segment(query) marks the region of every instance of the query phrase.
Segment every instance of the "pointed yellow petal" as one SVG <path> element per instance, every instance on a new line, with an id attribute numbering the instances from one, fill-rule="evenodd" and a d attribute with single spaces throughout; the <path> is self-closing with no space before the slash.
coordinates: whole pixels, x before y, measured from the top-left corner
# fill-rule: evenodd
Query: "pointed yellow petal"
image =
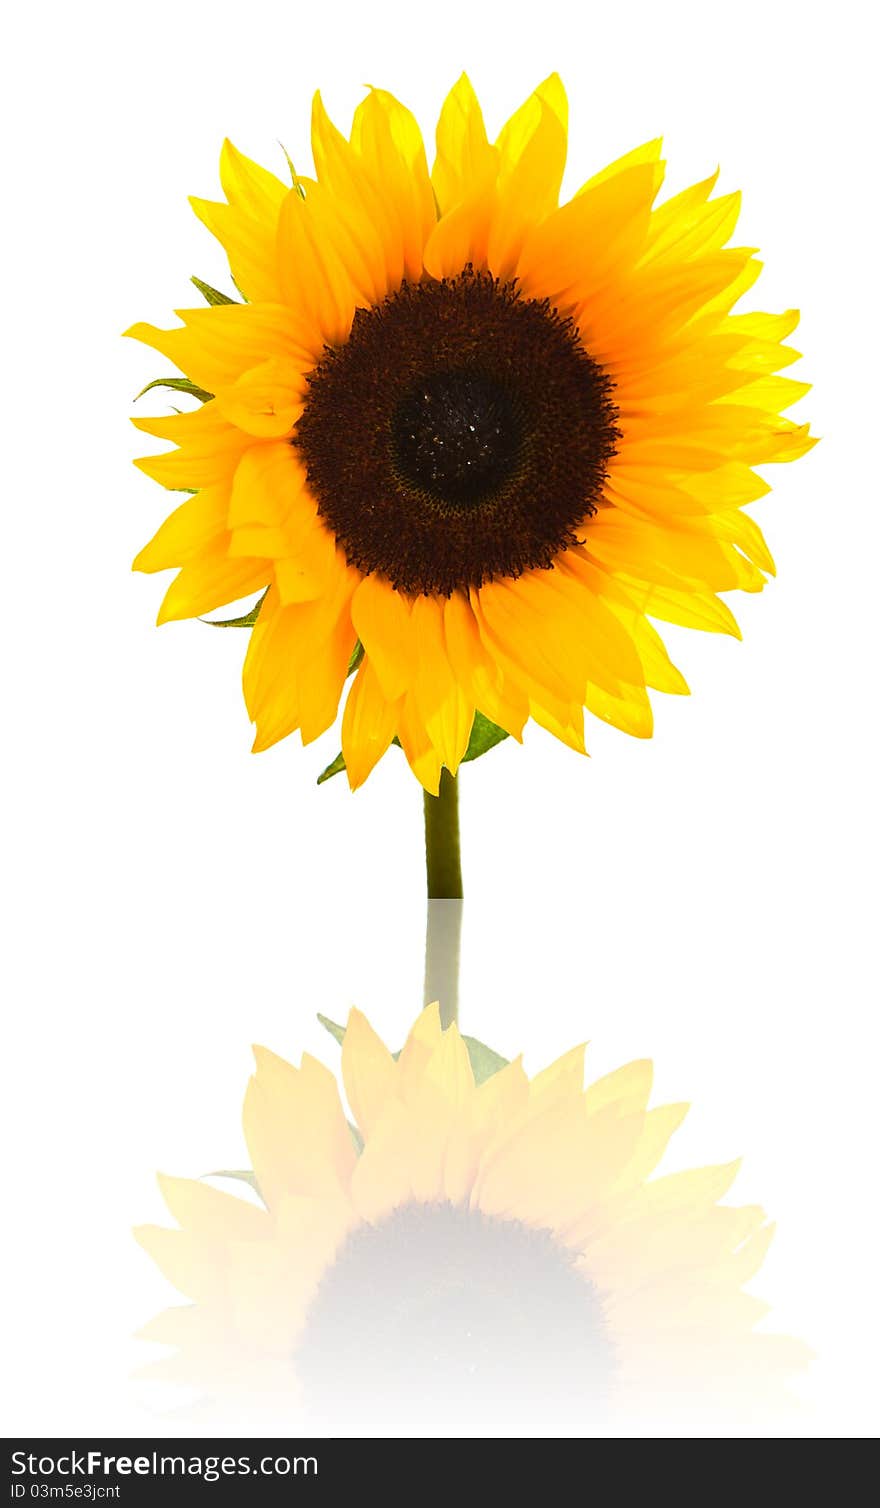
<path id="1" fill-rule="evenodd" d="M 299 1070 L 264 1048 L 254 1048 L 257 1070 L 249 1084 L 244 1107 L 244 1130 L 257 1183 L 268 1207 L 273 1210 L 287 1194 L 332 1194 L 348 1182 L 356 1156 L 333 1073 L 306 1053 Z"/>
<path id="2" fill-rule="evenodd" d="M 363 783 L 389 747 L 395 735 L 397 724 L 397 704 L 388 699 L 383 692 L 371 660 L 365 659 L 355 676 L 346 701 L 342 725 L 342 751 L 351 790 L 355 790 Z"/>
<path id="3" fill-rule="evenodd" d="M 488 175 L 494 178 L 498 168 L 499 152 L 489 144 L 478 99 L 466 75 L 462 74 L 444 101 L 436 131 L 437 154 L 432 173 L 432 182 L 441 212 L 445 217 L 454 205 L 470 198 L 474 183 L 482 180 Z"/>
<path id="4" fill-rule="evenodd" d="M 364 1138 L 368 1139 L 388 1103 L 394 1096 L 397 1077 L 397 1066 L 391 1053 L 360 1011 L 352 1009 L 349 1015 L 342 1051 L 342 1070 L 346 1093 L 355 1121 Z"/>

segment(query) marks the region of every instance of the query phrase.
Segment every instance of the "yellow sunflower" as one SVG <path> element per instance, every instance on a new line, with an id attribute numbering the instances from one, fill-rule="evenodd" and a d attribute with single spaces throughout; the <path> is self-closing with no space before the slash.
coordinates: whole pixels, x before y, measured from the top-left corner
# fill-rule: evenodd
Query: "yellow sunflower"
<path id="1" fill-rule="evenodd" d="M 385 1415 L 392 1432 L 411 1402 L 455 1405 L 445 1424 L 501 1407 L 507 1423 L 535 1421 L 534 1407 L 564 1410 L 587 1423 L 698 1400 L 726 1409 L 775 1405 L 806 1351 L 794 1341 L 754 1329 L 767 1307 L 742 1289 L 763 1261 L 772 1232 L 761 1209 L 720 1204 L 736 1175 L 737 1163 L 651 1177 L 687 1108 L 681 1104 L 648 1109 L 652 1064 L 636 1061 L 584 1088 L 584 1048 L 578 1047 L 529 1080 L 519 1059 L 506 1065 L 452 1027 L 444 1031 L 435 1005 L 422 1012 L 398 1058 L 392 1055 L 360 1012 L 352 1010 L 343 1042 L 342 1070 L 350 1124 L 333 1073 L 307 1054 L 298 1069 L 262 1048 L 244 1103 L 244 1130 L 261 1206 L 193 1180 L 162 1177 L 161 1191 L 180 1228 L 141 1227 L 137 1239 L 192 1306 L 167 1310 L 142 1333 L 178 1350 L 148 1370 L 169 1379 L 266 1390 L 269 1383 L 305 1408 L 311 1422 L 339 1423 L 347 1400 L 381 1412 L 391 1403 L 403 1414 Z"/>
<path id="2" fill-rule="evenodd" d="M 241 304 L 207 289 L 210 307 L 178 311 L 182 325 L 166 332 L 141 323 L 129 331 L 175 363 L 201 408 L 136 424 L 177 449 L 137 463 L 163 485 L 191 492 L 134 562 L 144 572 L 178 567 L 158 621 L 197 616 L 260 592 L 244 669 L 245 698 L 261 751 L 297 729 L 306 743 L 331 727 L 352 669 L 342 722 L 342 746 L 351 786 L 360 785 L 396 737 L 423 787 L 436 795 L 443 767 L 454 774 L 467 750 L 476 712 L 519 740 L 529 717 L 579 751 L 584 749 L 583 708 L 639 738 L 653 731 L 648 689 L 688 691 L 649 619 L 737 635 L 736 622 L 719 593 L 760 590 L 774 563 L 747 506 L 769 490 L 754 465 L 799 457 L 813 444 L 807 428 L 780 415 L 807 387 L 777 373 L 798 355 L 784 343 L 798 315 L 730 312 L 761 270 L 751 249 L 730 248 L 740 196 L 712 197 L 717 174 L 655 206 L 663 175 L 659 140 L 621 157 L 559 206 L 567 139 L 566 96 L 555 74 L 532 94 L 491 145 L 473 89 L 462 76 L 442 107 L 432 170 L 413 115 L 388 93 L 374 88 L 356 111 L 349 140 L 330 121 L 317 95 L 311 119 L 315 177 L 286 184 L 226 143 L 219 168 L 226 202 L 192 201 L 197 214 L 224 246 Z"/>

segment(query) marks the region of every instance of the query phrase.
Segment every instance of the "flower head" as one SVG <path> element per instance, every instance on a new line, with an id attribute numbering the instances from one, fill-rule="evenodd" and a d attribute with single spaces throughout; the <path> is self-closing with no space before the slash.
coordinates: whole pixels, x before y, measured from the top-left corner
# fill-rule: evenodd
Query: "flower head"
<path id="1" fill-rule="evenodd" d="M 769 490 L 754 466 L 798 457 L 812 445 L 807 428 L 780 416 L 807 388 L 777 373 L 798 355 L 784 344 L 798 316 L 731 312 L 761 270 L 751 250 L 730 248 L 740 197 L 713 197 L 715 175 L 656 206 L 664 171 L 656 140 L 613 163 L 559 206 L 567 137 L 565 92 L 552 75 L 489 143 L 477 98 L 463 76 L 442 106 L 432 171 L 414 118 L 393 96 L 374 88 L 357 110 L 349 140 L 334 127 L 316 96 L 311 127 L 316 176 L 288 186 L 226 144 L 220 161 L 225 202 L 193 201 L 196 212 L 224 245 L 242 304 L 210 291 L 211 307 L 179 311 L 178 329 L 131 329 L 181 368 L 203 406 L 169 418 L 136 421 L 140 429 L 178 448 L 138 464 L 167 487 L 193 491 L 136 559 L 139 570 L 179 569 L 163 601 L 159 621 L 195 616 L 260 592 L 243 675 L 258 750 L 298 729 L 307 743 L 333 724 L 352 669 L 341 727 L 350 783 L 360 785 L 396 737 L 421 783 L 436 795 L 442 768 L 457 772 L 478 713 L 518 739 L 530 717 L 577 750 L 584 750 L 583 709 L 641 738 L 653 731 L 648 689 L 686 693 L 651 619 L 733 634 L 739 630 L 721 593 L 760 590 L 774 563 L 746 506 Z"/>
<path id="2" fill-rule="evenodd" d="M 261 1048 L 245 1100 L 244 1129 L 261 1207 L 191 1179 L 162 1178 L 163 1194 L 180 1228 L 142 1227 L 137 1238 L 195 1307 L 169 1310 L 143 1333 L 179 1348 L 159 1374 L 217 1383 L 222 1372 L 242 1383 L 271 1377 L 321 1419 L 337 1419 L 347 1400 L 377 1408 L 454 1404 L 457 1420 L 492 1403 L 510 1424 L 535 1419 L 534 1408 L 561 1408 L 583 1424 L 639 1409 L 700 1401 L 727 1408 L 780 1402 L 784 1382 L 805 1357 L 798 1343 L 754 1330 L 767 1307 L 742 1289 L 760 1267 L 773 1231 L 760 1208 L 720 1204 L 735 1178 L 737 1163 L 652 1177 L 687 1106 L 648 1108 L 652 1065 L 635 1061 L 583 1089 L 583 1047 L 529 1079 L 519 1059 L 487 1073 L 486 1050 L 441 1025 L 436 1005 L 419 1016 L 400 1055 L 392 1055 L 361 1013 L 352 1010 L 343 1042 L 342 1071 L 351 1124 L 332 1073 L 306 1054 L 299 1069 Z"/>

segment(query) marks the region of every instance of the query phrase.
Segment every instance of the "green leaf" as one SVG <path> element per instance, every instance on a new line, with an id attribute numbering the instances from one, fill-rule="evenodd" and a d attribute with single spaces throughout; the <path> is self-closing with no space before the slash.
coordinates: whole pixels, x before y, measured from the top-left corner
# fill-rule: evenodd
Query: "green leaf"
<path id="1" fill-rule="evenodd" d="M 462 1039 L 467 1049 L 476 1084 L 480 1085 L 510 1062 L 481 1041 L 463 1034 Z"/>
<path id="2" fill-rule="evenodd" d="M 211 620 L 203 618 L 199 620 L 209 626 L 228 628 L 245 628 L 252 627 L 257 621 L 259 613 L 266 596 L 265 591 L 256 604 L 245 615 L 227 620 Z"/>
<path id="3" fill-rule="evenodd" d="M 474 721 L 468 746 L 461 762 L 468 762 L 480 757 L 509 736 L 507 732 L 477 710 L 474 717 Z"/>
<path id="4" fill-rule="evenodd" d="M 136 395 L 135 402 L 152 389 L 159 387 L 185 392 L 196 398 L 203 403 L 213 399 L 213 394 L 199 387 L 186 377 L 173 377 L 167 378 L 163 377 L 150 382 Z"/>
<path id="5" fill-rule="evenodd" d="M 203 296 L 208 304 L 213 306 L 234 304 L 238 302 L 197 277 L 192 275 L 191 281 Z"/>
<path id="6" fill-rule="evenodd" d="M 491 1048 L 477 1039 L 468 1035 L 462 1035 L 462 1040 L 465 1044 L 476 1084 L 480 1085 L 508 1064 L 508 1060 Z M 345 1039 L 346 1028 L 318 1012 L 318 1020 L 341 1047 Z M 400 1056 L 399 1052 L 394 1054 L 395 1060 Z"/>
<path id="7" fill-rule="evenodd" d="M 326 766 L 317 779 L 317 783 L 319 786 L 332 778 L 336 775 L 344 772 L 346 768 L 345 760 L 341 751 L 332 762 Z"/>
<path id="8" fill-rule="evenodd" d="M 350 658 L 347 672 L 347 676 L 352 675 L 359 667 L 364 658 L 364 647 L 360 640 L 358 640 L 352 653 Z"/>

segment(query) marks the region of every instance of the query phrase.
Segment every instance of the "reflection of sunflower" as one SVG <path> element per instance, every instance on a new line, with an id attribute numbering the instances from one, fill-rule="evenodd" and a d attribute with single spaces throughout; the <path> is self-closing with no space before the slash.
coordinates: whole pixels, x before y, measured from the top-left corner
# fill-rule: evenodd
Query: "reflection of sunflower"
<path id="1" fill-rule="evenodd" d="M 180 366 L 207 400 L 198 411 L 137 424 L 179 450 L 138 463 L 168 488 L 195 489 L 136 560 L 143 571 L 181 567 L 163 602 L 159 620 L 187 618 L 267 588 L 245 662 L 245 694 L 261 750 L 298 728 L 307 742 L 332 725 L 358 640 L 365 651 L 344 707 L 342 747 L 353 786 L 363 781 L 396 735 L 422 785 L 436 793 L 442 766 L 456 772 L 477 710 L 518 738 L 529 716 L 577 749 L 583 749 L 583 708 L 639 737 L 652 731 L 647 689 L 687 691 L 648 618 L 735 634 L 735 620 L 717 592 L 760 590 L 773 561 L 745 506 L 768 490 L 752 466 L 799 457 L 811 444 L 805 428 L 779 416 L 806 388 L 776 373 L 798 354 L 782 344 L 798 316 L 730 313 L 760 271 L 751 251 L 725 248 L 737 219 L 738 195 L 711 198 L 714 176 L 652 209 L 663 175 L 656 141 L 614 163 L 558 208 L 566 148 L 566 98 L 555 75 L 531 96 L 490 146 L 476 97 L 463 77 L 442 107 L 432 174 L 414 118 L 388 93 L 374 89 L 357 110 L 349 142 L 314 101 L 313 142 L 317 179 L 289 187 L 226 144 L 220 164 L 226 203 L 195 201 L 195 211 L 224 244 L 236 284 L 248 301 L 180 312 L 183 327 L 165 332 L 140 324 L 131 331 Z"/>
<path id="2" fill-rule="evenodd" d="M 436 1006 L 422 1013 L 396 1061 L 360 1013 L 352 1011 L 343 1046 L 343 1079 L 355 1127 L 348 1125 L 333 1074 L 309 1056 L 298 1070 L 261 1048 L 245 1101 L 244 1129 L 264 1209 L 195 1181 L 162 1178 L 163 1194 L 181 1229 L 140 1228 L 138 1239 L 195 1307 L 169 1310 L 144 1333 L 181 1349 L 163 1375 L 194 1380 L 267 1372 L 300 1385 L 306 1403 L 326 1417 L 348 1397 L 400 1405 L 425 1394 L 467 1409 L 503 1400 L 507 1418 L 537 1402 L 595 1414 L 598 1403 L 624 1408 L 711 1394 L 715 1403 L 743 1399 L 765 1404 L 780 1394 L 786 1373 L 802 1359 L 797 1344 L 753 1329 L 766 1306 L 741 1290 L 763 1260 L 771 1233 L 761 1208 L 720 1205 L 737 1164 L 650 1178 L 687 1107 L 648 1108 L 650 1063 L 632 1063 L 583 1090 L 583 1048 L 575 1050 L 529 1081 L 518 1059 L 476 1085 L 467 1047 L 455 1026 L 442 1032 Z"/>

